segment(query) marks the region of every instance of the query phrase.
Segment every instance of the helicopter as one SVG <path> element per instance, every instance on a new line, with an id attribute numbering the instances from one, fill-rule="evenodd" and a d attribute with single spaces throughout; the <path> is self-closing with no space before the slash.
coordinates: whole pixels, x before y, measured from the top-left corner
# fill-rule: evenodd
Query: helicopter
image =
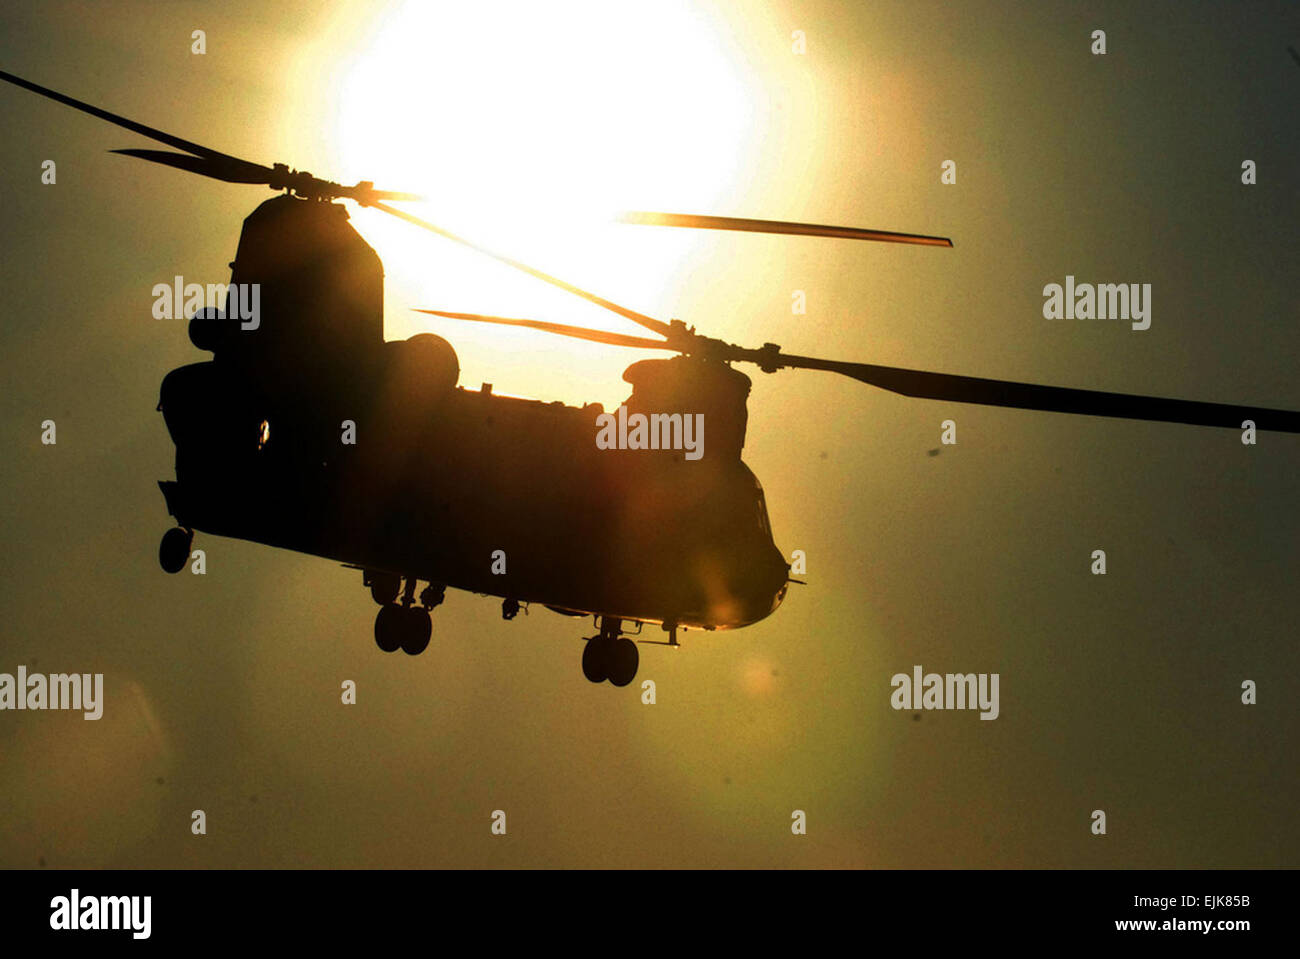
<path id="1" fill-rule="evenodd" d="M 793 355 L 772 343 L 748 349 L 633 310 L 477 244 L 389 204 L 419 197 L 377 189 L 367 180 L 348 187 L 281 164 L 258 164 L 173 136 L 0 70 L 0 79 L 181 151 L 131 148 L 111 151 L 226 182 L 268 186 L 278 192 L 244 219 L 228 289 L 260 288 L 262 321 L 243 325 L 234 304 L 194 312 L 187 328 L 192 343 L 213 358 L 174 369 L 162 381 L 158 406 L 176 449 L 175 479 L 158 483 L 175 526 L 162 536 L 158 558 L 164 571 L 178 573 L 189 561 L 196 531 L 316 555 L 358 570 L 378 609 L 373 636 L 380 650 L 418 655 L 431 643 L 432 614 L 449 588 L 497 597 L 508 621 L 527 603 L 595 621 L 597 633 L 585 637 L 581 666 L 588 681 L 626 687 L 638 673 L 638 642 L 678 647 L 678 630 L 728 630 L 752 625 L 775 611 L 796 579 L 774 539 L 761 484 L 743 460 L 751 378 L 731 364 L 750 363 L 765 373 L 794 369 L 830 371 L 903 396 L 982 405 L 1240 429 L 1250 419 L 1258 429 L 1300 433 L 1298 412 L 1031 384 Z M 488 256 L 625 318 L 655 336 L 633 335 L 523 318 L 423 309 L 441 318 L 526 328 L 618 347 L 665 351 L 670 357 L 636 361 L 623 373 L 631 394 L 617 412 L 619 443 L 597 441 L 615 419 L 598 404 L 547 403 L 461 387 L 456 352 L 447 340 L 427 332 L 397 342 L 384 340 L 382 262 L 350 223 L 344 200 L 376 209 Z M 640 212 L 623 216 L 627 223 L 953 247 L 947 237 L 784 221 Z M 699 423 L 697 455 L 683 448 L 684 426 Z M 646 624 L 663 627 L 668 640 L 637 639 Z M 664 428 L 652 443 L 636 431 L 648 421 Z"/>

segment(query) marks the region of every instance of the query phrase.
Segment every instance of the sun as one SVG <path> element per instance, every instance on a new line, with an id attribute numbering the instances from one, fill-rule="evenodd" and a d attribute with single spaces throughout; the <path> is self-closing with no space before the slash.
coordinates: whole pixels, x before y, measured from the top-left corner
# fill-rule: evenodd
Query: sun
<path id="1" fill-rule="evenodd" d="M 652 316 L 672 312 L 676 289 L 689 267 L 693 238 L 673 231 L 616 224 L 615 215 L 626 209 L 717 210 L 735 185 L 737 164 L 754 145 L 748 70 L 732 56 L 726 24 L 702 6 L 671 0 L 637 3 L 416 3 L 395 5 L 382 19 L 357 25 L 354 52 L 337 72 L 335 138 L 343 176 L 373 180 L 378 187 L 419 192 L 425 202 L 406 204 L 411 213 Z M 626 322 L 484 257 L 372 211 L 354 211 L 354 221 L 386 262 L 389 339 L 429 330 L 446 334 L 449 323 L 409 314 L 409 306 L 531 317 L 629 331 Z M 558 349 L 545 335 L 527 331 L 452 326 L 458 346 L 490 340 L 500 350 L 520 352 Z"/>

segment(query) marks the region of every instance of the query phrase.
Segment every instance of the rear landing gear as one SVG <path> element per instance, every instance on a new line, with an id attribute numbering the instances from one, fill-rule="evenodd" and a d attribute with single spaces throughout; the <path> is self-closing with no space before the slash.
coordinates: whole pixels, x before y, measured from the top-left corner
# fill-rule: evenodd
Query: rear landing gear
<path id="1" fill-rule="evenodd" d="M 587 640 L 582 659 L 582 667 L 585 677 L 594 684 L 608 680 L 613 686 L 624 687 L 631 683 L 636 675 L 639 663 L 639 655 L 635 642 L 621 635 L 621 620 L 606 619 L 601 619 L 601 632 Z"/>
<path id="2" fill-rule="evenodd" d="M 175 574 L 184 568 L 190 557 L 194 534 L 192 530 L 180 527 L 176 527 L 167 531 L 162 538 L 159 549 L 159 561 L 162 568 L 166 573 Z"/>
<path id="3" fill-rule="evenodd" d="M 431 635 L 431 617 L 428 610 L 420 607 L 408 607 L 390 603 L 380 609 L 375 622 L 375 640 L 378 647 L 385 652 L 393 652 L 399 649 L 412 656 L 420 654 L 429 646 Z"/>
<path id="4" fill-rule="evenodd" d="M 372 591 L 372 596 L 382 604 L 373 627 L 376 645 L 384 652 L 394 652 L 399 649 L 412 656 L 420 654 L 428 647 L 431 636 L 431 609 L 443 601 L 445 588 L 431 584 L 421 592 L 422 607 L 413 605 L 417 579 L 408 576 L 402 589 L 401 578 L 389 574 L 367 573 L 366 580 Z M 396 601 L 400 592 L 400 604 Z"/>

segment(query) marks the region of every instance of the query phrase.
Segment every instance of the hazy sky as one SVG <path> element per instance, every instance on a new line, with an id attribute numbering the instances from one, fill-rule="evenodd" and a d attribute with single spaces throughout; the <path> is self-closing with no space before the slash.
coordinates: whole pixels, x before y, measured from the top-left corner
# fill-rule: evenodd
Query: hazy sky
<path id="1" fill-rule="evenodd" d="M 224 283 L 243 219 L 269 191 L 208 181 L 104 152 L 153 143 L 7 85 L 0 90 L 4 319 L 0 671 L 103 672 L 105 717 L 0 711 L 0 867 L 548 866 L 1195 867 L 1299 864 L 1296 545 L 1300 437 L 1265 433 L 1250 447 L 1231 431 L 906 400 L 830 374 L 755 372 L 745 459 L 763 482 L 778 547 L 807 554 L 807 574 L 772 618 L 736 633 L 684 635 L 682 650 L 643 645 L 639 678 L 657 682 L 657 703 L 583 678 L 578 661 L 589 624 L 538 610 L 503 623 L 498 600 L 451 592 L 424 655 L 380 654 L 371 638 L 375 608 L 357 573 L 329 561 L 200 534 L 207 575 L 161 573 L 156 542 L 171 523 L 155 481 L 172 478 L 173 449 L 155 402 L 166 371 L 201 359 L 179 322 L 151 318 L 152 286 L 175 277 Z M 1293 3 L 667 3 L 253 3 L 6 3 L 0 13 L 0 68 L 228 153 L 428 196 L 411 209 L 642 311 L 751 347 L 773 340 L 790 352 L 1052 384 L 1299 409 L 1296 273 L 1300 195 L 1297 185 L 1300 8 Z M 521 332 L 427 324 L 410 307 L 506 313 L 635 332 L 616 318 L 369 210 L 352 219 L 385 261 L 388 338 L 433 329 L 456 344 L 465 387 L 614 406 L 627 394 L 621 370 L 646 354 Z M 622 206 L 802 220 L 952 236 L 952 250 L 791 237 L 710 234 L 608 224 Z M 1043 319 L 1043 288 L 1066 279 L 1152 284 L 1152 325 Z M 924 670 L 1000 674 L 1000 715 L 891 709 L 891 676 Z M 956 420 L 957 445 L 939 447 L 942 420 Z M 190 835 L 191 810 L 206 811 L 208 835 Z M 508 835 L 489 834 L 494 809 L 507 811 Z M 1092 810 L 1107 812 L 1107 836 L 1090 834 Z M 793 809 L 807 812 L 808 835 L 791 835 Z M 57 421 L 57 445 L 40 444 L 44 419 Z M 342 681 L 357 682 L 357 705 L 340 704 Z M 1107 550 L 1107 575 L 1088 571 L 1097 548 Z M 1258 704 L 1240 703 L 1246 679 L 1258 682 Z M 45 159 L 57 161 L 57 183 L 40 184 Z M 1256 162 L 1258 183 L 1242 185 L 1242 161 Z"/>

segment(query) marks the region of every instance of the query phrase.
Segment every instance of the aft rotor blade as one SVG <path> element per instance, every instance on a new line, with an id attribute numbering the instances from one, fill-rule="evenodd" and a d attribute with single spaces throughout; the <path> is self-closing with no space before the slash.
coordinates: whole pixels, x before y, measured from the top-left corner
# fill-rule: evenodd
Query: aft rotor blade
<path id="1" fill-rule="evenodd" d="M 833 371 L 904 396 L 1001 407 L 1241 429 L 1244 420 L 1252 420 L 1259 430 L 1300 433 L 1300 412 L 1050 386 L 794 356 L 777 355 L 780 366 Z"/>
<path id="2" fill-rule="evenodd" d="M 370 189 L 366 190 L 359 189 L 359 185 L 344 189 L 348 191 L 345 195 L 357 200 L 365 205 L 373 205 L 373 201 L 420 201 L 424 199 L 423 195 L 406 192 Z"/>
<path id="3" fill-rule="evenodd" d="M 952 247 L 952 240 L 944 237 L 838 226 L 756 219 L 635 211 L 623 214 L 620 218 L 625 223 L 704 229 L 829 237 L 947 247 Z"/>
<path id="4" fill-rule="evenodd" d="M 669 335 L 671 328 L 667 323 L 617 304 L 575 286 L 514 259 L 481 246 L 411 214 L 380 202 L 370 204 L 375 208 L 474 250 L 622 316 L 665 337 Z"/>
<path id="5" fill-rule="evenodd" d="M 662 341 L 568 325 L 528 319 L 508 318 L 488 315 L 420 309 L 416 312 L 448 318 L 528 328 L 609 345 L 650 349 L 673 350 L 671 346 Z"/>
<path id="6" fill-rule="evenodd" d="M 109 152 L 143 159 L 231 183 L 267 184 L 274 171 L 266 167 L 233 158 L 197 156 L 158 150 L 136 149 L 120 149 Z"/>
<path id="7" fill-rule="evenodd" d="M 1 70 L 1 79 L 83 112 L 178 149 L 209 158 L 247 162 L 196 143 L 172 135 L 91 105 Z"/>

